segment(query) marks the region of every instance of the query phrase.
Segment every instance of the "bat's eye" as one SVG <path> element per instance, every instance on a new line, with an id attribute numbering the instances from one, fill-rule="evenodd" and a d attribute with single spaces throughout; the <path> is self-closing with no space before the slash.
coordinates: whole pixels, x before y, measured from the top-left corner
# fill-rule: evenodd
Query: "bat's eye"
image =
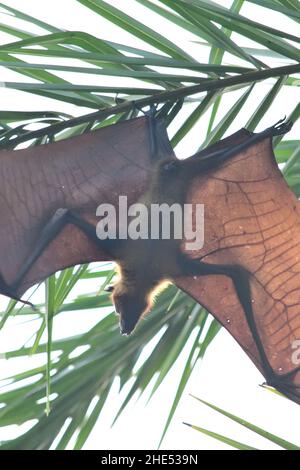
<path id="1" fill-rule="evenodd" d="M 109 285 L 105 287 L 104 290 L 106 292 L 112 292 L 114 290 L 114 286 L 113 285 Z"/>

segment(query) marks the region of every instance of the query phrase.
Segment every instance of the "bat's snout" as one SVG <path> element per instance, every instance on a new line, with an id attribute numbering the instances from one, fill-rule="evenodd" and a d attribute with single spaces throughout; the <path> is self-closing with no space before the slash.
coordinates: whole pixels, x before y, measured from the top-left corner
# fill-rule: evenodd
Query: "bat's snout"
<path id="1" fill-rule="evenodd" d="M 125 321 L 125 319 L 121 317 L 120 320 L 120 331 L 123 336 L 129 336 L 133 331 L 134 330 L 137 323 L 137 321 L 135 322 L 129 321 Z"/>

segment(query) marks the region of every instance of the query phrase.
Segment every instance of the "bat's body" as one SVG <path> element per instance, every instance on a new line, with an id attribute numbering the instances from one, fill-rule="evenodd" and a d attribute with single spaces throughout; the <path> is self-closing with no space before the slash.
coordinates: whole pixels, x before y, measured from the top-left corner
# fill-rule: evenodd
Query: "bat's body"
<path id="1" fill-rule="evenodd" d="M 235 167 L 244 156 L 247 164 L 252 150 L 257 155 L 260 143 L 271 142 L 272 136 L 286 133 L 292 126 L 282 122 L 258 134 L 251 134 L 243 131 L 182 162 L 175 158 L 163 127 L 156 122 L 154 130 L 147 117 L 102 129 L 99 136 L 85 136 L 38 148 L 15 152 L 3 152 L 0 156 L 0 174 L 10 190 L 2 189 L 2 223 L 0 227 L 0 256 L 5 269 L 2 273 L 0 292 L 18 299 L 28 287 L 60 269 L 84 262 L 108 259 L 115 260 L 120 267 L 120 279 L 114 287 L 113 298 L 123 333 L 128 334 L 134 329 L 139 319 L 151 306 L 151 296 L 164 280 L 173 280 L 187 291 L 199 288 L 196 298 L 218 317 L 240 342 L 266 376 L 268 382 L 296 400 L 300 400 L 293 387 L 298 372 L 289 359 L 279 367 L 274 344 L 267 349 L 261 338 L 266 341 L 259 310 L 266 306 L 272 291 L 263 298 L 257 287 L 272 281 L 267 271 L 266 279 L 258 276 L 259 266 L 254 265 L 257 258 L 263 265 L 265 258 L 246 250 L 246 261 L 241 262 L 238 230 L 243 231 L 244 218 L 258 216 L 240 215 L 239 208 L 232 224 L 241 218 L 239 228 L 227 245 L 227 225 L 222 225 L 230 207 L 234 214 L 237 208 L 255 203 L 247 184 L 239 185 L 240 174 L 235 174 Z M 209 205 L 207 243 L 201 253 L 188 254 L 182 251 L 182 240 L 99 240 L 96 234 L 96 208 L 102 202 L 116 203 L 119 195 L 127 195 L 129 204 L 139 201 L 149 206 L 154 203 L 183 204 L 190 198 L 194 202 L 191 181 L 195 181 L 200 180 L 198 203 L 205 202 Z M 216 207 L 208 204 L 215 200 L 216 205 L 222 200 L 224 214 L 215 216 Z M 230 318 L 223 317 L 233 310 L 237 310 L 238 325 Z M 223 309 L 222 304 L 232 299 L 231 308 Z M 268 244 L 269 234 L 262 240 L 265 250 Z M 196 278 L 195 282 L 185 281 L 192 276 Z M 276 317 L 275 333 L 280 326 Z M 219 184 L 221 188 L 219 195 L 215 190 Z M 252 248 L 251 239 L 245 248 Z M 246 202 L 240 197 L 239 188 Z M 16 193 L 10 192 L 13 185 Z M 263 228 L 258 227 L 263 236 Z M 11 162 L 12 154 L 16 160 Z"/>

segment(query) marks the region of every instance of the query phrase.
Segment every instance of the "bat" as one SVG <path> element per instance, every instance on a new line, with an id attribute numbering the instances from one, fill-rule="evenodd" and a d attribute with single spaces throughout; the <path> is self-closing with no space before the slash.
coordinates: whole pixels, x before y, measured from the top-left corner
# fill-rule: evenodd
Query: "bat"
<path id="1" fill-rule="evenodd" d="M 106 127 L 91 133 L 43 146 L 17 151 L 1 151 L 0 156 L 0 176 L 2 183 L 0 209 L 2 216 L 0 247 L 4 267 L 1 271 L 0 292 L 18 300 L 30 286 L 44 279 L 57 270 L 85 262 L 114 259 L 119 263 L 122 281 L 115 286 L 113 297 L 121 317 L 121 326 L 125 333 L 132 331 L 142 314 L 150 308 L 149 297 L 154 289 L 165 279 L 171 279 L 208 309 L 232 334 L 264 374 L 268 383 L 299 403 L 299 369 L 294 363 L 293 347 L 298 335 L 297 314 L 293 313 L 297 303 L 297 266 L 289 264 L 297 245 L 298 201 L 286 185 L 277 167 L 272 149 L 272 136 L 287 132 L 291 125 L 282 121 L 260 133 L 254 134 L 242 130 L 183 162 L 177 160 L 170 145 L 163 122 L 148 116 Z M 176 261 L 156 271 L 142 297 L 142 305 L 135 299 L 138 307 L 132 316 L 128 313 L 134 302 L 123 288 L 127 270 L 123 255 L 131 251 L 115 243 L 105 243 L 96 236 L 96 207 L 102 202 L 116 203 L 119 194 L 127 195 L 129 202 L 160 200 L 200 202 L 206 207 L 205 232 L 205 247 L 199 252 L 183 253 L 178 242 L 169 244 L 168 255 L 176 255 Z M 178 191 L 170 195 L 169 189 L 175 184 L 164 184 L 162 193 L 157 192 L 160 179 L 177 183 Z"/>

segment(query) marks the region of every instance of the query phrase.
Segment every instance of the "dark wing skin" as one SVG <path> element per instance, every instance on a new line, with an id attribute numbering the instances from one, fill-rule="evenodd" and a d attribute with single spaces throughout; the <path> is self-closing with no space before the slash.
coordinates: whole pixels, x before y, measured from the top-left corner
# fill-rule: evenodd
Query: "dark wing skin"
<path id="1" fill-rule="evenodd" d="M 119 194 L 127 195 L 129 204 L 134 203 L 145 190 L 153 162 L 153 147 L 155 147 L 155 157 L 164 158 L 174 156 L 163 121 L 155 121 L 155 146 L 153 146 L 151 119 L 147 116 L 126 121 L 79 136 L 53 143 L 23 150 L 0 152 L 0 245 L 1 273 L 4 282 L 12 286 L 25 263 L 40 239 L 44 227 L 59 208 L 73 210 L 94 225 L 100 220 L 96 216 L 96 209 L 100 203 L 117 204 Z M 25 277 L 14 290 L 17 295 L 22 295 L 28 287 L 46 278 L 51 274 L 66 267 L 88 262 L 107 260 L 109 256 L 76 227 L 68 223 L 36 261 Z"/>
<path id="2" fill-rule="evenodd" d="M 188 194 L 188 202 L 205 204 L 205 246 L 200 252 L 185 252 L 192 258 L 219 265 L 237 265 L 249 273 L 250 300 L 252 305 L 252 315 L 247 315 L 242 307 L 231 279 L 227 276 L 201 276 L 194 279 L 181 278 L 176 283 L 210 311 L 235 338 L 261 371 L 269 384 L 275 387 L 296 402 L 300 404 L 300 379 L 299 360 L 295 351 L 299 351 L 300 327 L 300 206 L 299 202 L 286 183 L 276 163 L 272 146 L 272 139 L 269 137 L 234 156 L 220 168 L 213 168 L 207 173 L 194 178 Z M 242 130 L 222 142 L 229 147 L 251 138 L 252 133 Z"/>

